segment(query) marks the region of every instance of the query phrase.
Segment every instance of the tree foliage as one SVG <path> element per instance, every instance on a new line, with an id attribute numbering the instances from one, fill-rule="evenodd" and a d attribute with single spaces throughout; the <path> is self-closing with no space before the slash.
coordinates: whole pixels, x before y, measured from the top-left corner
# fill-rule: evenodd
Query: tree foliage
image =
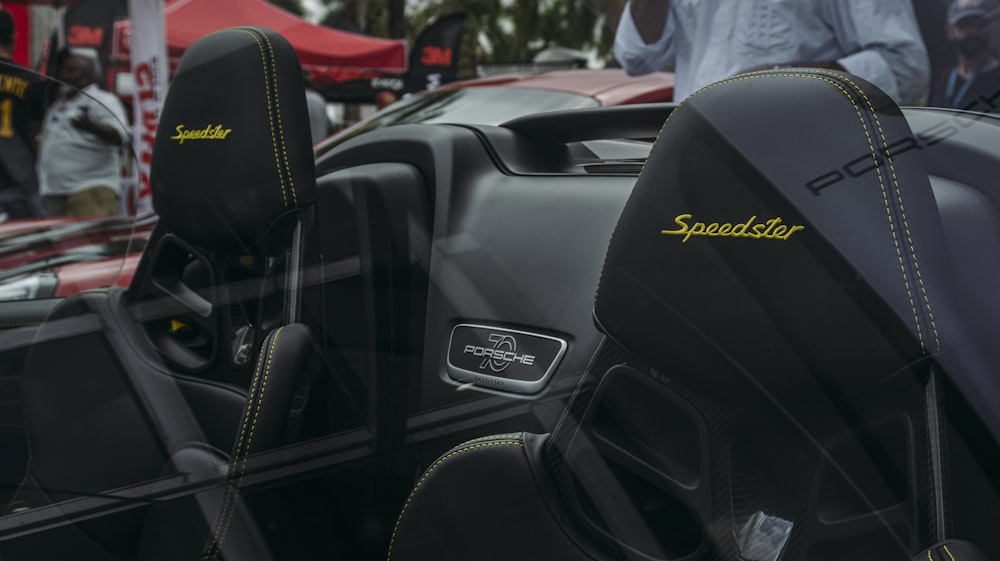
<path id="1" fill-rule="evenodd" d="M 468 74 L 476 63 L 502 62 L 507 63 L 530 62 L 537 53 L 551 45 L 596 52 L 599 59 L 609 55 L 613 34 L 612 28 L 625 0 L 406 0 L 402 15 L 395 14 L 401 4 L 392 5 L 393 0 L 323 0 L 328 9 L 323 24 L 379 37 L 392 37 L 393 18 L 402 18 L 405 27 L 405 38 L 411 45 L 422 29 L 440 15 L 461 11 L 468 15 L 462 44 L 463 72 Z"/>

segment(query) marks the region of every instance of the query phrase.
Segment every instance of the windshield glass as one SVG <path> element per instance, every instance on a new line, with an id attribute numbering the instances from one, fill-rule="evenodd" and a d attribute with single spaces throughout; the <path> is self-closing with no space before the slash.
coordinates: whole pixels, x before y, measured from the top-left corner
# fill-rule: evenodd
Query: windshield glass
<path id="1" fill-rule="evenodd" d="M 642 0 L 610 6 L 558 0 L 535 9 L 516 3 L 474 6 L 435 20 L 447 3 L 405 3 L 406 30 L 376 28 L 391 7 L 368 4 L 364 34 L 330 29 L 343 11 L 331 0 L 325 25 L 271 28 L 295 2 L 166 0 L 162 72 L 129 66 L 146 35 L 118 27 L 111 72 L 96 72 L 88 50 L 69 49 L 47 66 L 0 60 L 0 477 L 0 560 L 561 561 L 975 561 L 1000 558 L 1000 383 L 993 364 L 1000 323 L 1000 116 L 991 114 L 997 92 L 968 86 L 1000 70 L 991 57 L 956 63 L 978 53 L 994 14 L 970 0 L 671 1 L 660 31 L 702 30 L 674 37 L 666 54 L 638 50 L 655 72 L 652 82 L 576 66 L 628 64 L 612 40 L 622 21 L 642 39 L 657 14 L 620 19 Z M 492 62 L 527 75 L 562 55 L 574 70 L 545 72 L 546 90 L 525 84 L 483 86 Z M 896 74 L 921 75 L 898 35 L 912 26 L 925 37 L 927 69 L 922 88 Z M 419 31 L 439 20 L 464 22 L 464 44 Z M 354 46 L 386 48 L 400 60 L 377 70 L 378 57 L 344 60 Z M 62 0 L 58 9 L 34 0 L 31 9 L 95 12 L 98 2 Z M 71 17 L 65 37 L 96 42 L 101 33 Z M 261 10 L 263 21 L 207 28 L 243 10 Z M 848 48 L 804 61 L 795 56 L 820 43 Z M 726 59 L 686 60 L 719 47 Z M 587 28 L 596 39 L 552 31 Z"/>

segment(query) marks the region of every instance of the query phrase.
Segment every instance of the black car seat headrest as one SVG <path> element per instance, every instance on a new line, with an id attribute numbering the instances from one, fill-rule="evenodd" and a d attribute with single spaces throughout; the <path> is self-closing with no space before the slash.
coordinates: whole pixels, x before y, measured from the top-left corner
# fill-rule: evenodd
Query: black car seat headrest
<path id="1" fill-rule="evenodd" d="M 624 210 L 609 247 L 596 299 L 595 317 L 600 329 L 626 350 L 648 362 L 651 367 L 715 397 L 737 402 L 765 394 L 804 408 L 820 397 L 864 389 L 940 352 L 958 328 L 940 218 L 926 172 L 917 157 L 892 157 L 914 138 L 899 108 L 881 91 L 856 77 L 833 71 L 803 69 L 747 74 L 713 85 L 693 95 L 669 116 Z"/>
<path id="2" fill-rule="evenodd" d="M 151 171 L 153 207 L 166 227 L 183 239 L 207 249 L 229 252 L 259 243 L 274 226 L 296 210 L 312 204 L 316 197 L 314 162 L 302 73 L 297 55 L 286 39 L 272 30 L 256 27 L 239 27 L 220 30 L 198 40 L 187 49 L 171 81 L 156 134 Z"/>

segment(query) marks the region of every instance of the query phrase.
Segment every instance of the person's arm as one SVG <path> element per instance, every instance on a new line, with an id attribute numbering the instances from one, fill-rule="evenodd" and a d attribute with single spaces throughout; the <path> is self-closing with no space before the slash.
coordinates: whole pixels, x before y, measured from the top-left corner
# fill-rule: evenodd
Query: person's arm
<path id="1" fill-rule="evenodd" d="M 118 129 L 110 125 L 97 122 L 90 115 L 88 107 L 84 106 L 79 114 L 70 121 L 73 126 L 81 130 L 92 133 L 106 143 L 115 146 L 122 146 L 123 140 Z"/>
<path id="2" fill-rule="evenodd" d="M 827 18 L 837 35 L 840 43 L 848 50 L 847 54 L 836 61 L 843 69 L 872 83 L 884 91 L 899 104 L 911 104 L 921 102 L 927 94 L 930 78 L 930 65 L 928 56 L 910 0 L 881 0 L 877 3 L 866 0 L 835 0 L 824 4 L 828 11 Z"/>
<path id="3" fill-rule="evenodd" d="M 646 44 L 653 44 L 658 42 L 663 35 L 669 11 L 670 0 L 631 0 L 628 5 L 631 17 L 640 36 Z"/>
<path id="4" fill-rule="evenodd" d="M 617 60 L 629 75 L 640 75 L 658 71 L 674 63 L 674 18 L 670 17 L 671 4 L 669 0 L 630 0 L 624 8 L 616 30 L 613 49 Z"/>

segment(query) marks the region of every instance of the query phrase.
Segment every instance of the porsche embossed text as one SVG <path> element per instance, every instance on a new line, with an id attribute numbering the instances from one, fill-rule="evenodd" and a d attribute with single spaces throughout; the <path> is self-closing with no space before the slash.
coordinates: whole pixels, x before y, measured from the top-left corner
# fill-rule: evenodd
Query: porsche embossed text
<path id="1" fill-rule="evenodd" d="M 700 222 L 688 223 L 694 216 L 690 214 L 680 214 L 674 220 L 679 229 L 671 230 L 662 230 L 660 234 L 683 236 L 682 243 L 687 242 L 692 236 L 733 237 L 756 239 L 788 240 L 791 235 L 805 228 L 800 225 L 784 225 L 780 216 L 761 222 L 757 222 L 757 216 L 751 216 L 747 221 L 735 224 L 714 222 L 708 223 Z"/>
<path id="2" fill-rule="evenodd" d="M 224 140 L 232 131 L 232 129 L 223 128 L 222 125 L 209 125 L 202 129 L 189 130 L 185 128 L 185 125 L 181 124 L 175 127 L 177 134 L 171 137 L 171 140 L 177 140 L 181 145 L 187 140 Z"/>
<path id="3" fill-rule="evenodd" d="M 484 370 L 488 367 L 496 372 L 502 372 L 512 364 L 517 363 L 530 366 L 534 364 L 535 355 L 520 354 L 516 353 L 516 342 L 514 338 L 508 335 L 494 333 L 489 336 L 489 341 L 493 344 L 493 348 L 471 345 L 466 345 L 462 353 L 484 358 L 479 368 Z"/>

